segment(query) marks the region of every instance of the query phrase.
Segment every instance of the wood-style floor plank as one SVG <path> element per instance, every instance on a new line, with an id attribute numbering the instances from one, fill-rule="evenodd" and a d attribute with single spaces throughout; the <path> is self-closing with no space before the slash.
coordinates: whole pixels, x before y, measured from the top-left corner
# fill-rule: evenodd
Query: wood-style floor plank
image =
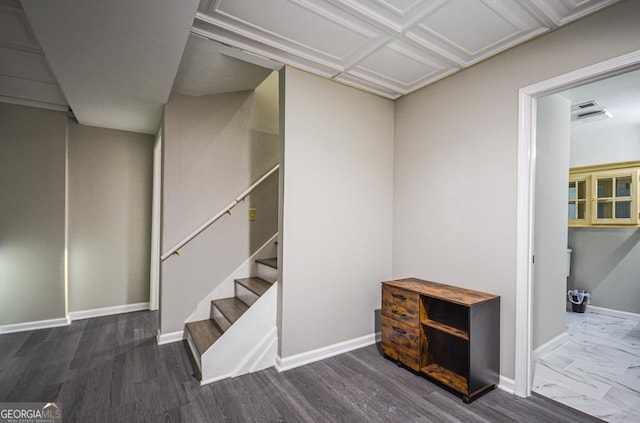
<path id="1" fill-rule="evenodd" d="M 156 422 L 179 423 L 204 422 L 392 422 L 565 423 L 597 420 L 540 398 L 519 398 L 499 390 L 491 391 L 470 404 L 464 404 L 459 397 L 382 357 L 378 347 L 374 345 L 281 373 L 270 369 L 203 386 L 196 379 L 184 344 L 179 342 L 162 346 L 156 344 L 157 312 L 137 312 L 73 322 L 70 326 L 15 334 L 0 335 L 0 401 L 39 401 L 56 402 L 61 405 L 65 422 Z"/>

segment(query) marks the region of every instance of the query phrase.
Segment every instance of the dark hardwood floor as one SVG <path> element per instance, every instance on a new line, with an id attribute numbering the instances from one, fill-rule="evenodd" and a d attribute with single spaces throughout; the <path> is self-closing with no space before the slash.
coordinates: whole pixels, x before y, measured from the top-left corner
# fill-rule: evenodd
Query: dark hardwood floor
<path id="1" fill-rule="evenodd" d="M 398 422 L 512 422 L 525 423 L 590 421 L 584 415 L 536 397 L 521 399 L 497 389 L 466 406 L 459 398 L 383 358 L 375 345 L 281 373 L 271 369 L 201 387 L 195 378 L 185 348 L 181 342 L 158 347 L 155 340 L 157 316 L 156 312 L 138 312 L 73 322 L 69 327 L 0 335 L 0 402 L 54 401 L 61 405 L 64 422 Z"/>

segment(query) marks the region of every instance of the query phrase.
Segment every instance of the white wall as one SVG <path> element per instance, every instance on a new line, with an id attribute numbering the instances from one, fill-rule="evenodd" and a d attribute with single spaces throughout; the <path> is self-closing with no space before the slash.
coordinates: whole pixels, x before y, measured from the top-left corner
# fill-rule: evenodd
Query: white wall
<path id="1" fill-rule="evenodd" d="M 518 89 L 540 81 L 640 49 L 640 2 L 628 1 L 616 5 L 492 58 L 396 101 L 394 165 L 394 216 L 393 275 L 421 277 L 501 295 L 501 375 L 514 377 L 516 262 L 516 193 L 518 110 Z"/>
<path id="2" fill-rule="evenodd" d="M 567 216 L 567 177 L 569 170 L 570 131 L 571 123 L 571 102 L 557 94 L 539 99 L 537 103 L 536 144 L 535 208 L 534 233 L 534 252 L 535 258 L 533 288 L 533 320 L 532 343 L 533 349 L 557 337 L 566 331 L 565 325 L 566 295 L 567 290 L 566 261 L 568 214 Z"/>
<path id="3" fill-rule="evenodd" d="M 62 318 L 66 316 L 63 265 L 65 234 L 65 141 L 66 115 L 59 112 L 0 103 L 0 210 L 0 325 L 11 324 Z"/>
<path id="4" fill-rule="evenodd" d="M 591 133 L 587 136 L 579 137 L 572 136 L 571 141 L 571 156 L 570 167 L 576 167 L 608 163 L 614 163 L 628 161 L 635 161 L 640 160 L 640 127 L 625 126 L 611 130 L 604 135 L 600 132 Z M 577 122 L 579 125 L 584 123 Z"/>
<path id="5" fill-rule="evenodd" d="M 69 185 L 69 311 L 73 312 L 108 307 L 149 302 L 149 278 L 153 142 L 154 136 L 123 131 L 91 127 L 70 122 L 68 135 Z"/>
<path id="6" fill-rule="evenodd" d="M 375 333 L 374 311 L 380 308 L 381 282 L 391 277 L 392 184 L 393 146 L 393 102 L 291 68 L 285 69 L 284 121 L 283 228 L 280 234 L 282 253 L 281 313 L 279 323 L 281 333 L 279 354 L 282 358 Z"/>
<path id="7" fill-rule="evenodd" d="M 234 199 L 260 177 L 278 163 L 279 149 L 278 74 L 274 72 L 256 90 L 198 97 L 185 96 L 173 93 L 165 109 L 163 151 L 162 245 L 163 254 Z M 183 248 L 179 257 L 173 256 L 162 263 L 160 302 L 160 333 L 182 330 L 184 322 L 201 300 L 277 231 L 277 215 L 278 177 L 276 173 L 268 179 L 245 201 L 234 208 L 231 216 L 225 216 Z M 257 207 L 257 222 L 248 222 L 248 207 Z"/>

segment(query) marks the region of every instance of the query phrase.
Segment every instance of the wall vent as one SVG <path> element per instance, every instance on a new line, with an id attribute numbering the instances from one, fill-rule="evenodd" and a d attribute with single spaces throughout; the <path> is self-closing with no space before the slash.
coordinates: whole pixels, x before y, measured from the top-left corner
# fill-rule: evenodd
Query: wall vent
<path id="1" fill-rule="evenodd" d="M 599 107 L 600 105 L 597 101 L 593 100 L 585 102 L 579 104 L 573 105 L 571 109 L 574 112 L 583 110 L 595 107 Z"/>
<path id="2" fill-rule="evenodd" d="M 596 110 L 587 112 L 579 113 L 576 115 L 577 120 L 589 119 L 593 118 L 595 119 L 593 120 L 607 119 L 612 117 L 611 113 L 605 109 L 600 109 L 602 110 Z"/>

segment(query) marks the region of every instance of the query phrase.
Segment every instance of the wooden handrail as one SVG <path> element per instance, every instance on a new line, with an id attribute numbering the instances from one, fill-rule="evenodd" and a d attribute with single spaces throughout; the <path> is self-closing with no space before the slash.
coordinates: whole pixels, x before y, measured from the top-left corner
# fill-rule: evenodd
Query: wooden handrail
<path id="1" fill-rule="evenodd" d="M 243 192 L 224 208 L 210 218 L 191 233 L 179 242 L 177 243 L 161 256 L 162 262 L 174 254 L 179 255 L 179 249 L 183 247 L 220 218 L 226 214 L 231 214 L 231 210 L 241 201 L 245 199 L 250 193 L 266 179 L 280 168 L 278 164 L 269 171 Z"/>

